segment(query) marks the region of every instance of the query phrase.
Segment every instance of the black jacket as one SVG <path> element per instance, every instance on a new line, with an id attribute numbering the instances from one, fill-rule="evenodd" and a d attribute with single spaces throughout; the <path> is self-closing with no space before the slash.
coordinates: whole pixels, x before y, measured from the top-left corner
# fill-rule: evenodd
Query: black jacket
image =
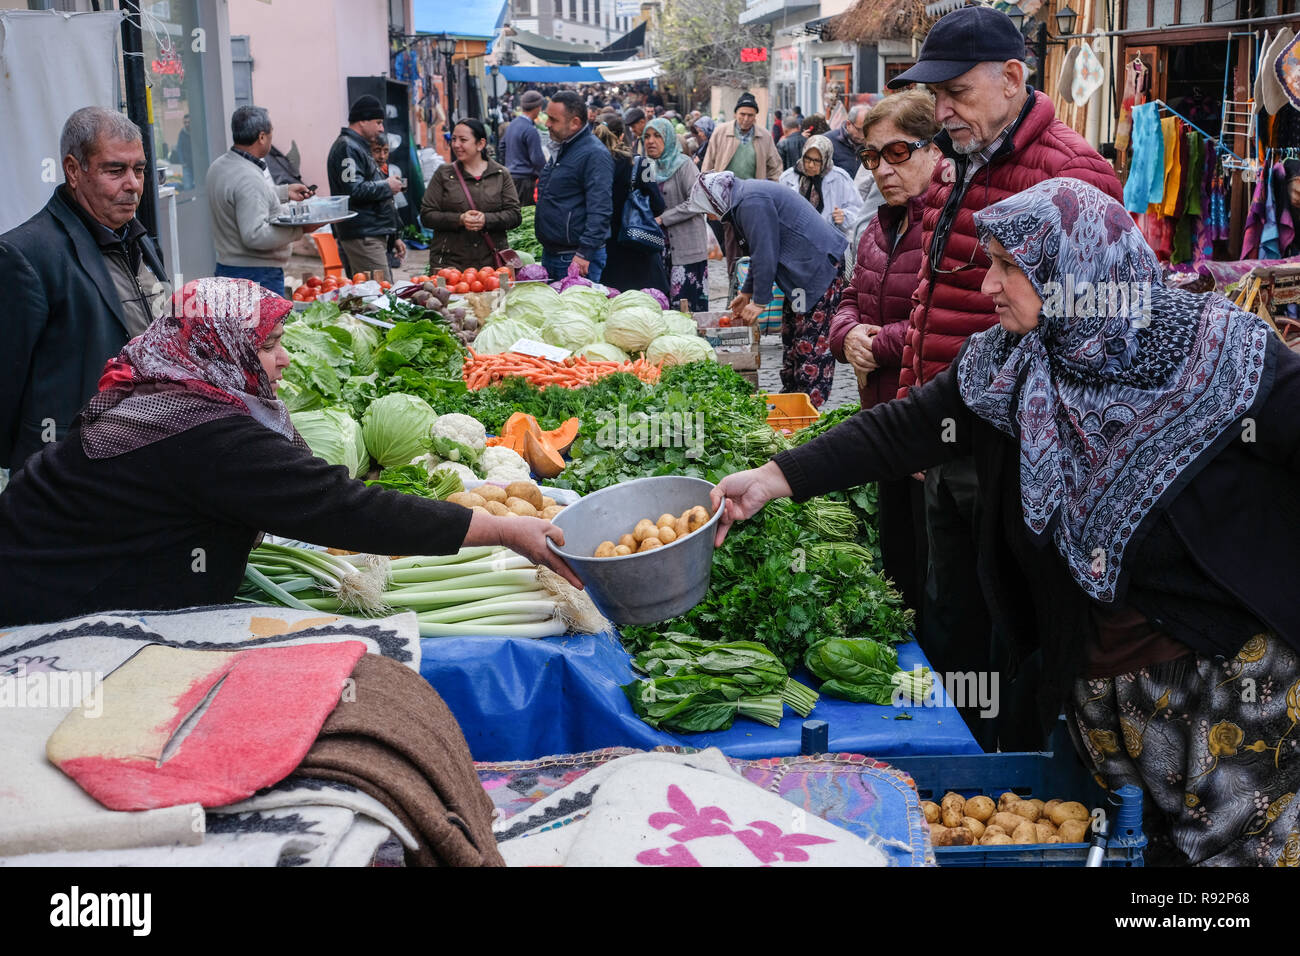
<path id="1" fill-rule="evenodd" d="M 327 464 L 244 415 L 212 421 L 129 453 L 106 459 L 89 460 L 82 447 L 79 425 L 61 442 L 33 457 L 0 497 L 0 627 L 57 620 L 79 614 L 112 609 L 168 609 L 230 602 L 239 588 L 249 552 L 262 531 L 317 544 L 380 554 L 435 554 L 456 552 L 465 538 L 471 514 L 457 505 L 370 487 L 349 477 L 346 468 Z"/>
<path id="2" fill-rule="evenodd" d="M 536 237 L 548 253 L 576 251 L 588 260 L 607 243 L 612 213 L 611 196 L 613 161 L 609 149 L 592 133 L 590 125 L 586 125 L 561 146 L 555 148 L 540 177 L 534 227 Z"/>
<path id="3" fill-rule="evenodd" d="M 55 438 L 61 439 L 84 404 L 94 395 L 106 361 L 117 355 L 130 338 L 122 304 L 96 240 L 59 188 L 41 211 L 0 238 L 0 286 L 4 291 L 4 309 L 0 311 L 0 440 L 0 467 L 16 469 L 42 446 L 47 421 L 53 421 Z M 168 281 L 160 254 L 149 236 L 139 240 L 143 261 L 160 281 Z"/>
<path id="4" fill-rule="evenodd" d="M 370 143 L 352 129 L 344 127 L 333 144 L 327 157 L 327 171 L 331 196 L 350 196 L 349 211 L 357 213 L 356 217 L 336 224 L 332 227 L 337 237 L 342 240 L 369 237 L 385 237 L 396 230 L 397 217 L 393 194 L 372 155 Z"/>
<path id="5" fill-rule="evenodd" d="M 1300 357 L 1274 337 L 1269 341 L 1268 372 L 1256 406 L 1223 434 L 1218 454 L 1200 459 L 1148 516 L 1130 546 L 1119 588 L 1120 602 L 1136 608 L 1163 632 L 1206 656 L 1230 656 L 1262 626 L 1300 650 L 1300 608 L 1291 585 L 1300 569 L 1300 491 L 1300 416 Z M 1042 654 L 1041 717 L 1049 722 L 1083 663 L 1084 642 L 1092 636 L 1091 602 L 1071 578 L 1053 542 L 1035 543 L 1025 526 L 1020 502 L 1019 444 L 971 412 L 959 398 L 955 363 L 903 399 L 874 406 L 806 445 L 775 457 L 798 500 L 875 480 L 895 479 L 965 455 L 974 456 L 981 496 L 977 525 L 978 573 L 996 631 L 1009 637 L 1005 665 L 1011 673 L 1036 650 Z"/>
<path id="6" fill-rule="evenodd" d="M 790 169 L 799 161 L 806 139 L 801 132 L 797 131 L 787 134 L 777 145 L 777 149 L 782 159 L 785 169 Z"/>
<path id="7" fill-rule="evenodd" d="M 642 172 L 648 160 L 640 156 L 634 156 L 630 159 L 620 155 L 615 158 L 613 170 L 612 209 L 616 212 L 611 216 L 610 235 L 606 246 L 607 254 L 606 263 L 601 275 L 601 283 L 622 291 L 630 289 L 657 288 L 667 297 L 670 293 L 669 279 L 662 256 L 650 252 L 644 247 L 635 244 L 619 242 L 617 237 L 622 226 L 622 212 L 633 188 L 647 197 L 652 215 L 660 216 L 667 208 L 659 184 L 651 177 L 646 177 Z"/>
<path id="8" fill-rule="evenodd" d="M 844 126 L 826 134 L 832 145 L 834 154 L 833 159 L 834 164 L 845 171 L 851 179 L 855 177 L 861 165 L 857 155 L 858 146 L 850 140 Z"/>

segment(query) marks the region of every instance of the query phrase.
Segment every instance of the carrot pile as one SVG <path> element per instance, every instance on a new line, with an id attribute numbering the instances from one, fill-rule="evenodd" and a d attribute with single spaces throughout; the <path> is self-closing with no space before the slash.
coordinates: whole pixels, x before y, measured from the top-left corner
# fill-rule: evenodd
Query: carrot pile
<path id="1" fill-rule="evenodd" d="M 580 357 L 569 357 L 562 362 L 511 352 L 496 354 L 478 354 L 471 348 L 463 370 L 463 376 L 469 390 L 477 390 L 511 377 L 523 378 L 533 385 L 539 387 L 554 385 L 571 388 L 585 386 L 606 375 L 621 372 L 630 373 L 648 383 L 657 383 L 662 367 L 646 362 L 643 357 L 631 362 L 593 361 Z"/>

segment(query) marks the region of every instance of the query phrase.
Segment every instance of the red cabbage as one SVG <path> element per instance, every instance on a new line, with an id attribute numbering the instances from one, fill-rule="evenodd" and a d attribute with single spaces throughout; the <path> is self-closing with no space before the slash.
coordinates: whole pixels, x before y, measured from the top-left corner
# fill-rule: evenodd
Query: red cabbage
<path id="1" fill-rule="evenodd" d="M 569 274 L 565 279 L 561 280 L 559 290 L 561 292 L 568 288 L 576 285 L 587 286 L 591 286 L 594 284 L 585 277 Z"/>
<path id="2" fill-rule="evenodd" d="M 670 310 L 670 304 L 666 295 L 660 290 L 653 288 L 643 288 L 640 291 L 650 296 L 658 302 L 663 310 Z"/>
<path id="3" fill-rule="evenodd" d="M 548 278 L 548 273 L 544 266 L 537 264 L 527 265 L 519 269 L 516 274 L 516 279 L 520 281 L 540 280 L 545 282 Z"/>

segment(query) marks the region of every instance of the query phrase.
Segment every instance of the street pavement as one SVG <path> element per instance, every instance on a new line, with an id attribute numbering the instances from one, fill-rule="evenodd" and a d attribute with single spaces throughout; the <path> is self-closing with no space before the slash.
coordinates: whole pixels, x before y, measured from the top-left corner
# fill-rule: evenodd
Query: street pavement
<path id="1" fill-rule="evenodd" d="M 764 392 L 774 393 L 782 391 L 779 373 L 781 368 L 783 351 L 779 334 L 762 335 L 760 342 L 759 389 Z M 825 412 L 859 401 L 856 379 L 850 366 L 837 362 L 830 396 L 819 411 Z M 728 287 L 725 260 L 709 260 L 710 311 L 720 311 L 726 309 Z"/>

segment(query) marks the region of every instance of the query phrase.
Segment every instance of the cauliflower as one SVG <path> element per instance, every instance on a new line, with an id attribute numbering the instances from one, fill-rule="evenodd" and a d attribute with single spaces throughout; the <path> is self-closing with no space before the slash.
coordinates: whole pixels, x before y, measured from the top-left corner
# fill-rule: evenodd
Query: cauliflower
<path id="1" fill-rule="evenodd" d="M 479 454 L 484 450 L 486 443 L 486 431 L 484 426 L 471 416 L 457 413 L 451 413 L 437 417 L 430 428 L 432 453 L 441 460 L 465 464 L 472 468 L 477 464 Z"/>
<path id="2" fill-rule="evenodd" d="M 476 452 L 482 452 L 486 446 L 486 431 L 484 425 L 471 416 L 458 413 L 448 413 L 437 418 L 431 428 L 431 437 L 436 438 L 446 438 L 464 445 Z"/>
<path id="3" fill-rule="evenodd" d="M 449 470 L 459 475 L 463 482 L 478 481 L 478 476 L 466 465 L 441 460 L 437 455 L 427 454 L 413 459 L 410 464 L 423 466 L 430 475 L 439 470 Z"/>
<path id="4" fill-rule="evenodd" d="M 485 448 L 479 458 L 479 469 L 485 473 L 484 477 L 491 481 L 503 480 L 508 481 L 529 477 L 530 468 L 526 461 L 513 450 L 501 445 Z"/>

